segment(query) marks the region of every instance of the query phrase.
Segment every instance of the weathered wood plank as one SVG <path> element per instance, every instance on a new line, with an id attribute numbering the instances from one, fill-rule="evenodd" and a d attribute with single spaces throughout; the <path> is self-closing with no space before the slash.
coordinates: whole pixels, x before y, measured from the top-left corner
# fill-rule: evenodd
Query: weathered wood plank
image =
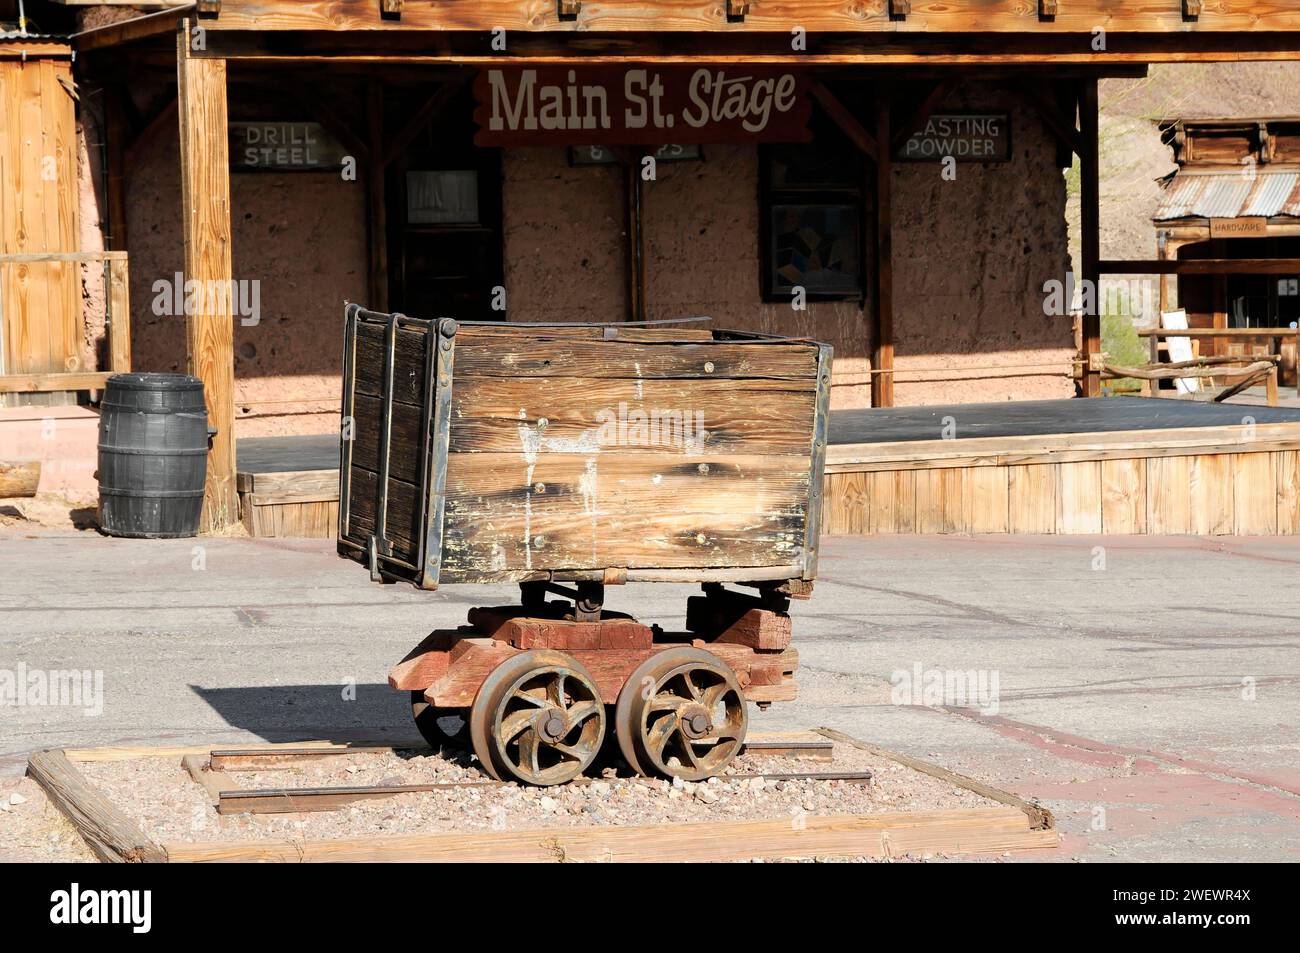
<path id="1" fill-rule="evenodd" d="M 1276 465 L 1277 515 L 1278 534 L 1291 535 L 1300 534 L 1300 451 L 1286 451 L 1272 454 Z"/>
<path id="2" fill-rule="evenodd" d="M 1064 463 L 1056 465 L 1058 481 L 1057 493 L 1058 501 L 1057 532 L 1065 534 L 1098 534 L 1102 532 L 1102 495 L 1100 461 Z"/>
<path id="3" fill-rule="evenodd" d="M 494 863 L 511 862 L 721 862 L 757 858 L 856 856 L 894 857 L 906 854 L 936 853 L 953 854 L 1053 848 L 1060 844 L 1056 830 L 1031 830 L 1023 812 L 1012 807 L 934 812 L 899 812 L 862 816 L 840 815 L 806 817 L 801 825 L 792 825 L 789 819 L 754 821 L 705 822 L 637 827 L 562 827 L 531 831 L 460 834 L 426 834 L 329 841 L 269 841 L 165 845 L 170 857 L 177 862 L 292 862 L 313 861 Z"/>
<path id="4" fill-rule="evenodd" d="M 201 306 L 186 315 L 189 372 L 203 381 L 210 426 L 215 428 L 208 457 L 202 525 L 205 530 L 218 530 L 238 520 L 234 426 L 233 312 L 230 292 L 232 277 L 230 197 L 225 60 L 192 57 L 187 19 L 177 34 L 178 103 L 182 196 L 182 213 L 185 277 L 205 290 Z"/>
<path id="5" fill-rule="evenodd" d="M 1200 535 L 1227 535 L 1233 533 L 1234 505 L 1234 482 L 1232 470 L 1232 454 L 1213 454 L 1186 458 L 1190 462 L 1189 477 L 1189 513 L 1191 532 Z"/>
<path id="6" fill-rule="evenodd" d="M 1057 532 L 1057 475 L 1053 466 L 1027 466 L 1009 467 L 1009 512 L 1008 521 L 1011 533 L 1051 534 Z"/>
<path id="7" fill-rule="evenodd" d="M 1146 466 L 1143 460 L 1130 458 L 1100 461 L 1102 486 L 1102 531 L 1108 534 L 1142 534 L 1147 531 L 1146 476 Z"/>
<path id="8" fill-rule="evenodd" d="M 888 470 L 927 468 L 1048 464 L 1084 460 L 1266 450 L 1300 450 L 1300 423 L 1288 422 L 1239 426 L 1219 426 L 1080 434 L 1039 434 L 1015 437 L 983 437 L 966 439 L 830 445 L 827 451 L 827 472 Z"/>
<path id="9" fill-rule="evenodd" d="M 640 380 L 678 378 L 713 380 L 760 378 L 815 381 L 817 370 L 817 348 L 812 344 L 688 343 L 593 341 L 528 333 L 507 346 L 501 340 L 482 345 L 457 342 L 455 361 L 457 381 L 472 377 L 565 377 Z"/>
<path id="10" fill-rule="evenodd" d="M 395 402 L 422 406 L 425 395 L 426 336 L 424 332 L 408 328 L 399 328 L 395 336 L 393 373 L 394 387 L 393 398 Z M 361 320 L 357 328 L 356 361 L 356 394 L 379 398 L 383 396 L 385 353 L 385 329 L 383 325 Z"/>
<path id="11" fill-rule="evenodd" d="M 803 514 L 770 513 L 747 514 L 640 510 L 631 513 L 577 520 L 568 512 L 526 512 L 517 515 L 484 517 L 481 521 L 450 521 L 444 526 L 443 579 L 448 582 L 473 580 L 480 574 L 532 571 L 549 567 L 570 569 L 727 567 L 790 564 L 802 552 Z"/>
<path id="12" fill-rule="evenodd" d="M 824 480 L 823 533 L 863 534 L 869 532 L 868 509 L 871 503 L 867 489 L 868 473 L 845 473 L 825 476 Z"/>
<path id="13" fill-rule="evenodd" d="M 519 453 L 452 454 L 449 458 L 446 488 L 447 522 L 473 517 L 522 516 L 525 512 L 588 521 L 668 508 L 743 516 L 766 513 L 802 514 L 806 510 L 809 485 L 808 458 L 795 455 L 662 456 L 651 450 L 613 454 L 539 453 L 535 458 Z"/>
<path id="14" fill-rule="evenodd" d="M 727 5 L 696 0 L 642 0 L 636 3 L 584 0 L 576 19 L 560 19 L 560 4 L 521 4 L 513 0 L 479 0 L 472 4 L 406 5 L 400 20 L 381 20 L 376 2 L 359 0 L 227 0 L 213 30 L 310 30 L 347 31 L 456 30 L 486 32 L 498 26 L 511 31 L 566 33 L 580 31 L 620 33 L 644 31 L 770 33 L 788 34 L 793 22 L 811 32 L 1038 33 L 1090 33 L 1097 26 L 1111 32 L 1182 32 L 1189 29 L 1257 31 L 1300 30 L 1300 14 L 1285 0 L 1221 0 L 1205 5 L 1194 24 L 1184 19 L 1181 0 L 1142 0 L 1117 4 L 1112 0 L 1074 0 L 1060 5 L 1052 21 L 1039 21 L 1036 4 L 1019 0 L 980 0 L 974 3 L 913 2 L 906 20 L 892 20 L 888 4 L 846 5 L 838 0 L 769 0 L 751 5 L 743 20 L 728 19 Z"/>
<path id="15" fill-rule="evenodd" d="M 979 467 L 965 470 L 964 501 L 966 531 L 974 534 L 1007 532 L 1009 523 L 1009 474 L 1006 468 Z"/>
<path id="16" fill-rule="evenodd" d="M 1192 518 L 1190 510 L 1192 457 L 1165 457 L 1147 459 L 1147 518 L 1148 532 L 1157 535 L 1187 534 L 1192 532 Z"/>
<path id="17" fill-rule="evenodd" d="M 33 754 L 28 763 L 28 773 L 46 793 L 54 805 L 69 819 L 90 848 L 102 862 L 116 863 L 163 862 L 168 858 L 161 847 L 153 842 L 129 819 L 93 787 L 60 750 L 48 750 Z"/>
<path id="18" fill-rule="evenodd" d="M 1233 509 L 1232 532 L 1237 535 L 1272 535 L 1278 533 L 1279 489 L 1277 481 L 1277 465 L 1272 454 L 1266 453 L 1231 454 Z"/>
<path id="19" fill-rule="evenodd" d="M 542 378 L 463 378 L 458 351 L 456 379 L 452 391 L 452 426 L 450 441 L 452 452 L 521 450 L 535 447 L 558 452 L 585 452 L 594 444 L 607 451 L 627 447 L 651 447 L 663 454 L 686 453 L 743 446 L 746 452 L 809 452 L 814 410 L 814 381 L 665 379 L 634 380 L 557 377 Z"/>

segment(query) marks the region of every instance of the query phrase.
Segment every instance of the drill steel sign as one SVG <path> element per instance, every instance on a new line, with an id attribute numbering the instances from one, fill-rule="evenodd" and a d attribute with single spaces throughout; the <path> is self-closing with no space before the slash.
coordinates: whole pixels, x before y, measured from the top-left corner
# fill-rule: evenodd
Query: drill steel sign
<path id="1" fill-rule="evenodd" d="M 647 145 L 757 141 L 806 141 L 811 137 L 806 127 L 811 108 L 803 76 L 786 69 L 739 64 L 724 66 L 563 66 L 532 68 L 510 67 L 481 69 L 475 81 L 477 135 L 474 142 L 480 146 L 542 145 Z"/>

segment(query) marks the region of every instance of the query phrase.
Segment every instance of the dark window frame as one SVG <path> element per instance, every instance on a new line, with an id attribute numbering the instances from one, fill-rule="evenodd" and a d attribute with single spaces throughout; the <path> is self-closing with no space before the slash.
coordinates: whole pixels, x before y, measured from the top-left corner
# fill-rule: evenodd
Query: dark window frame
<path id="1" fill-rule="evenodd" d="M 856 286 L 853 290 L 831 291 L 806 289 L 806 301 L 856 301 L 864 308 L 873 292 L 874 277 L 867 264 L 873 260 L 876 237 L 870 221 L 875 201 L 873 171 L 869 162 L 843 135 L 826 124 L 818 123 L 814 116 L 814 139 L 807 143 L 788 145 L 762 144 L 759 148 L 759 271 L 761 300 L 765 303 L 790 303 L 791 291 L 776 284 L 774 270 L 776 251 L 774 246 L 773 215 L 777 206 L 848 206 L 852 208 L 857 252 Z M 835 149 L 849 159 L 850 176 L 838 182 L 777 185 L 773 182 L 776 163 L 783 150 L 800 149 Z"/>

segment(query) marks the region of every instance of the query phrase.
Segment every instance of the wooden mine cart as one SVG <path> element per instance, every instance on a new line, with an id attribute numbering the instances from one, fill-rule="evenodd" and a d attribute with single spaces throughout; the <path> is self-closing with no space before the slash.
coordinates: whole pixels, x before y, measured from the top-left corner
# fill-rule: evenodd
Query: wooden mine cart
<path id="1" fill-rule="evenodd" d="M 790 646 L 789 599 L 809 597 L 816 569 L 832 348 L 812 341 L 705 329 L 691 323 L 568 325 L 466 323 L 373 313 L 352 304 L 346 312 L 338 552 L 369 567 L 372 579 L 434 589 L 443 583 L 519 583 L 521 604 L 471 609 L 466 626 L 434 632 L 391 671 L 390 685 L 410 692 L 417 725 L 431 744 L 469 743 L 486 771 L 499 779 L 546 785 L 570 780 L 588 768 L 611 732 L 626 762 L 642 774 L 697 780 L 719 772 L 744 744 L 747 704 L 793 699 L 797 654 Z M 700 583 L 704 593 L 687 600 L 687 633 L 672 633 L 604 608 L 605 587 L 634 581 Z"/>

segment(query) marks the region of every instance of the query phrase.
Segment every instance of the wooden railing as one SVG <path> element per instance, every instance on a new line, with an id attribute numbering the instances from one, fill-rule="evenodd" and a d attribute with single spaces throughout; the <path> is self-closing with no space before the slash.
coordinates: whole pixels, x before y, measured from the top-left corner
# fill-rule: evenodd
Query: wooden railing
<path id="1" fill-rule="evenodd" d="M 111 375 L 129 371 L 131 367 L 129 284 L 128 252 L 123 251 L 0 254 L 0 272 L 7 266 L 59 262 L 72 262 L 81 264 L 108 263 L 107 302 L 108 370 L 95 372 L 37 372 L 5 373 L 5 345 L 3 334 L 5 328 L 4 275 L 0 273 L 0 394 L 60 391 L 102 390 Z"/>
<path id="2" fill-rule="evenodd" d="M 1226 364 L 1237 363 L 1252 366 L 1229 373 L 1175 373 L 1159 374 L 1160 378 L 1185 377 L 1232 376 L 1242 377 L 1249 372 L 1260 380 L 1247 382 L 1243 380 L 1217 399 L 1225 399 L 1256 382 L 1266 383 L 1270 405 L 1276 405 L 1279 358 L 1275 355 L 1230 355 L 1217 358 L 1199 357 L 1190 362 L 1183 362 L 1177 365 L 1166 363 L 1147 365 L 1167 370 L 1197 366 L 1204 368 L 1216 363 Z M 1153 343 L 1172 338 L 1253 338 L 1279 342 L 1287 338 L 1296 338 L 1300 350 L 1300 330 L 1293 328 L 1190 328 L 1186 329 L 1143 327 L 1136 330 L 1139 337 L 1150 339 Z M 1254 363 L 1270 363 L 1272 369 L 1255 367 Z M 1151 396 L 1158 396 L 1158 392 L 1153 384 Z M 1300 380 L 1297 380 L 1297 393 L 1300 397 Z"/>

